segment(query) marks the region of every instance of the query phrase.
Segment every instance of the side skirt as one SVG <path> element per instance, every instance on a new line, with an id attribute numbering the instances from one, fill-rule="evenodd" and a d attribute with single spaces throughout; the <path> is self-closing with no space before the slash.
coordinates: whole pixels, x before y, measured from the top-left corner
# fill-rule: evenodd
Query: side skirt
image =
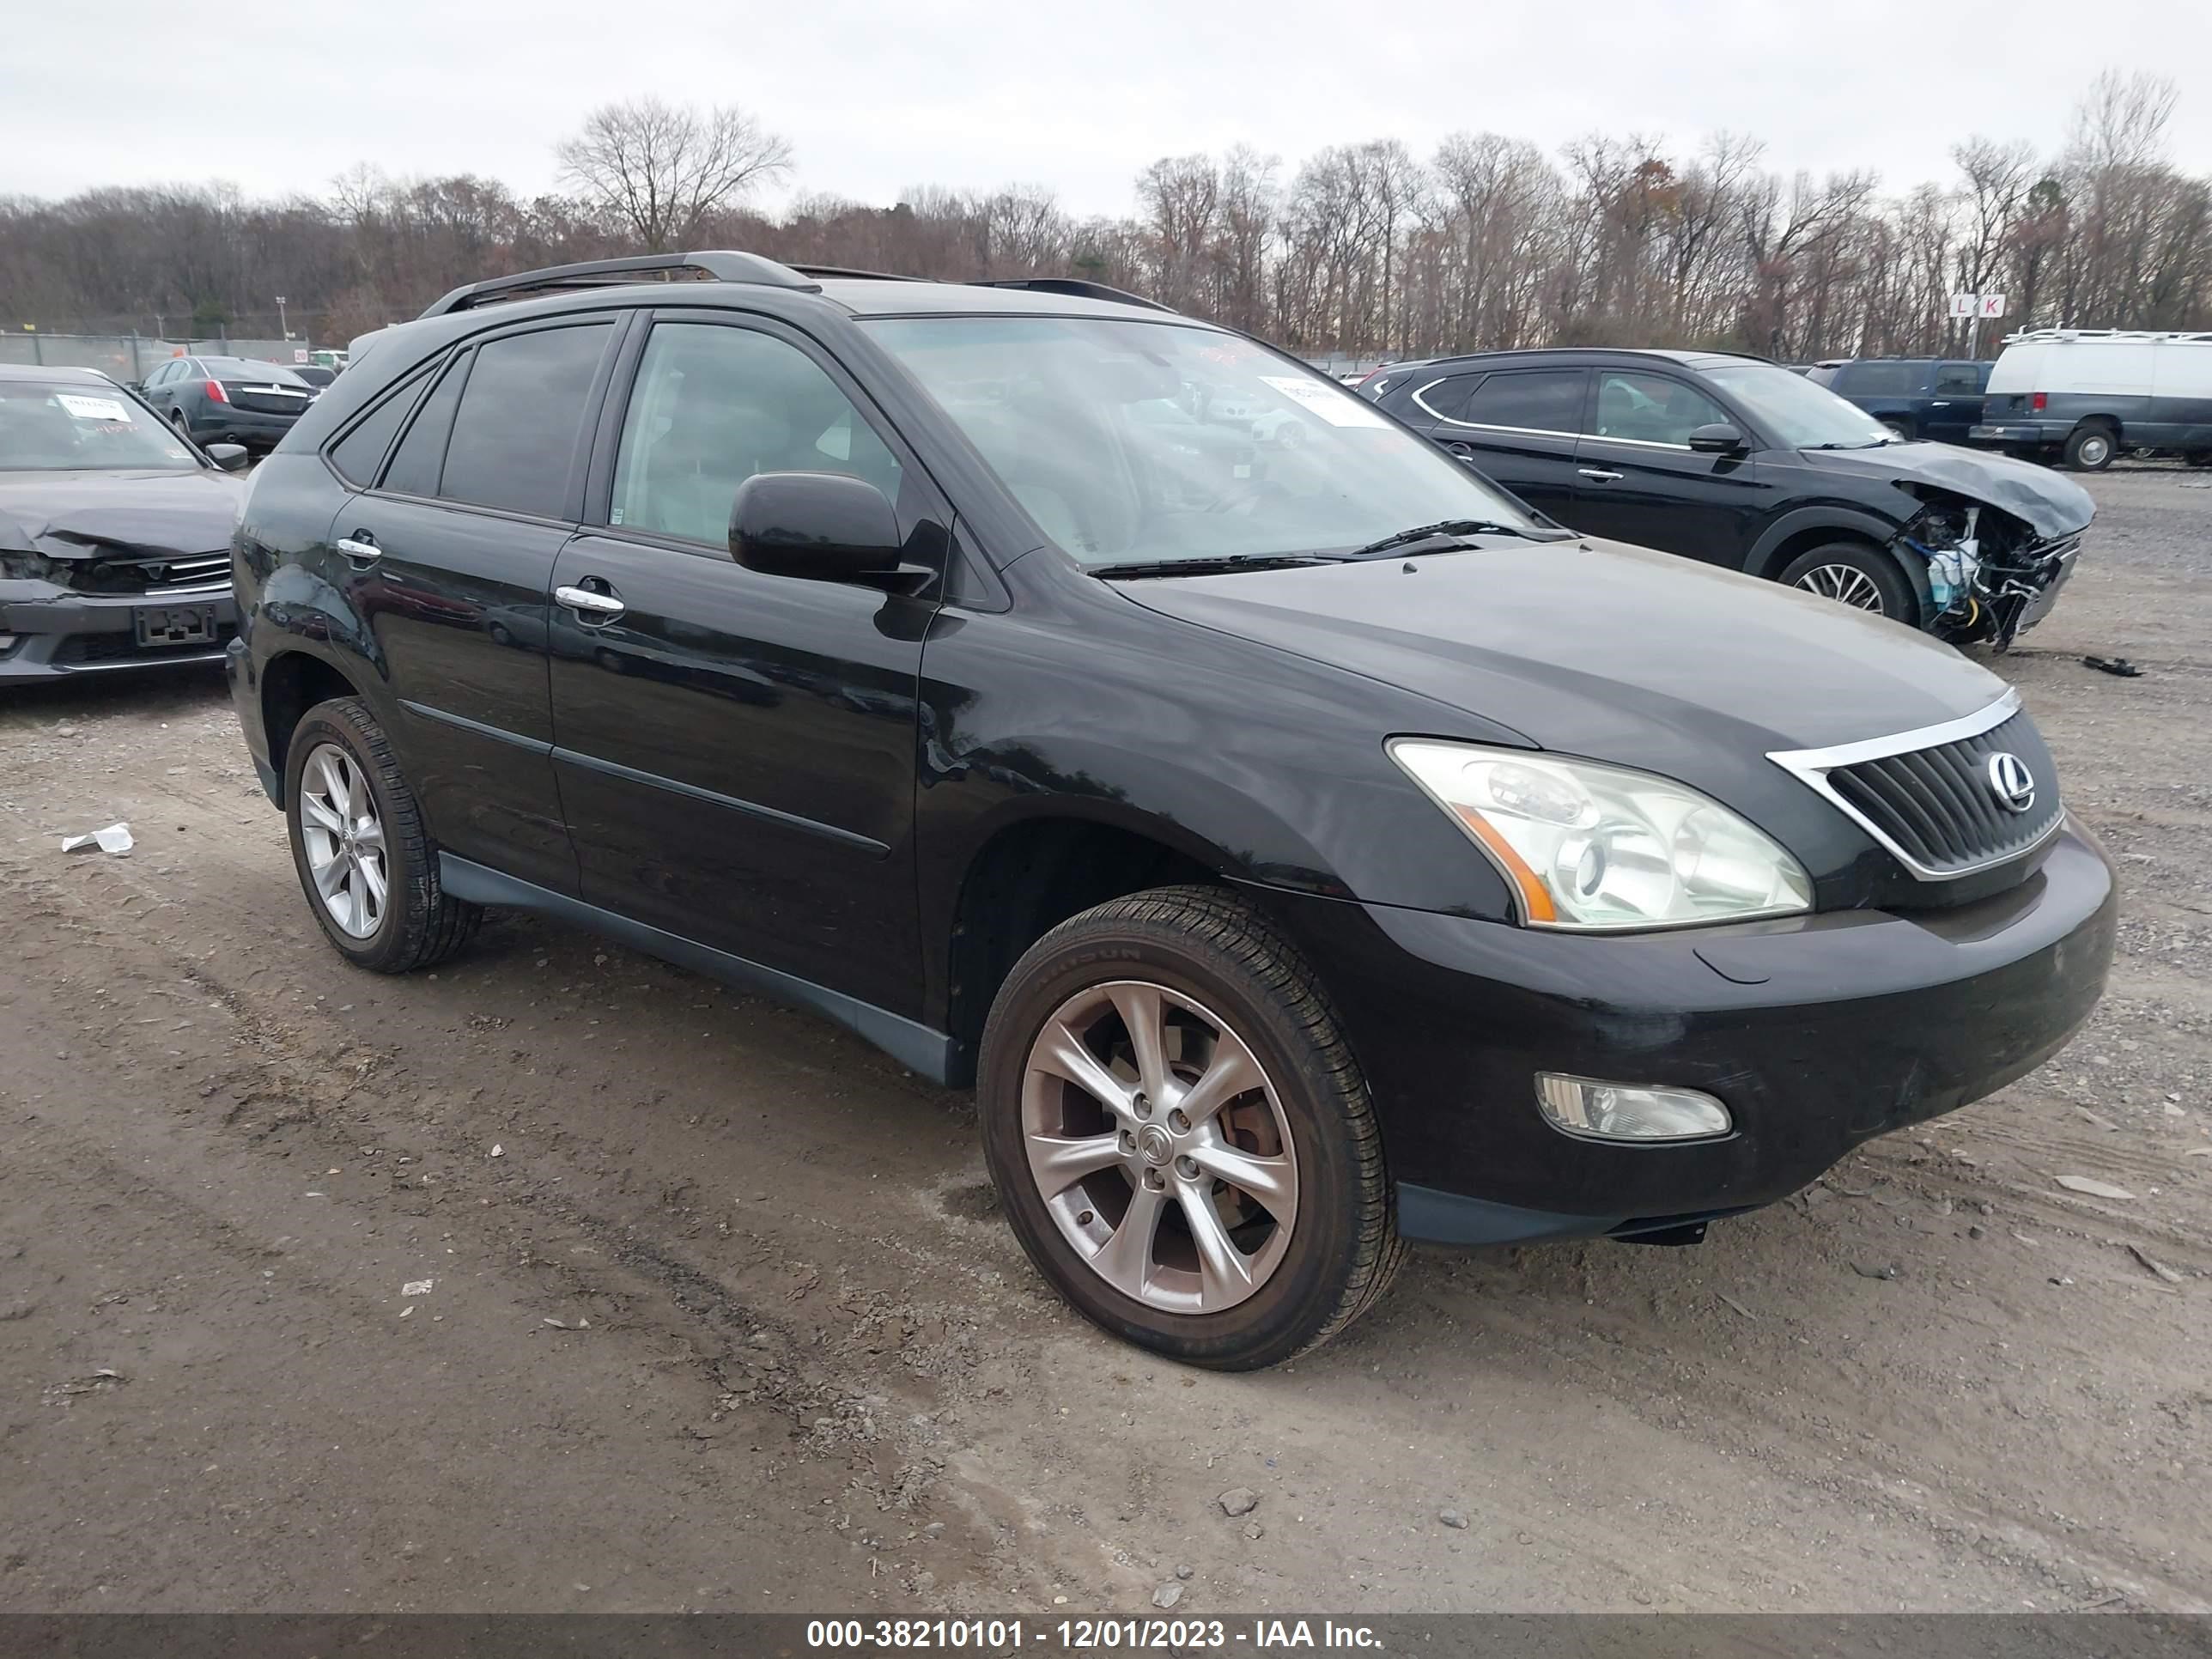
<path id="1" fill-rule="evenodd" d="M 942 1085 L 951 1074 L 955 1043 L 949 1035 L 827 988 L 441 852 L 441 885 L 453 897 L 482 904 L 530 910 L 568 921 L 656 957 L 792 1006 L 822 1014 L 870 1042 L 915 1072 Z"/>

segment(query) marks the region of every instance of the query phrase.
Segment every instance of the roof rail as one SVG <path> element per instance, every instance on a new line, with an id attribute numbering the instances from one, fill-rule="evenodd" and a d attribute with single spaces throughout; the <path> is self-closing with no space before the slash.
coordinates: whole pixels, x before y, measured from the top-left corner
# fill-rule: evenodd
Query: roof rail
<path id="1" fill-rule="evenodd" d="M 1171 313 L 1174 308 L 1127 291 L 1084 279 L 1046 276 L 1008 279 L 990 279 L 973 281 L 967 285 L 1024 290 L 1104 301 Z"/>
<path id="2" fill-rule="evenodd" d="M 2004 337 L 2003 343 L 2049 341 L 2160 342 L 2212 343 L 2212 331 L 2158 331 L 2044 327 L 2020 331 Z"/>
<path id="3" fill-rule="evenodd" d="M 533 270 L 464 286 L 447 294 L 420 314 L 425 319 L 559 291 L 648 281 L 702 280 L 745 283 L 816 292 L 819 285 L 793 269 L 756 254 L 734 251 L 703 251 L 610 258 Z"/>

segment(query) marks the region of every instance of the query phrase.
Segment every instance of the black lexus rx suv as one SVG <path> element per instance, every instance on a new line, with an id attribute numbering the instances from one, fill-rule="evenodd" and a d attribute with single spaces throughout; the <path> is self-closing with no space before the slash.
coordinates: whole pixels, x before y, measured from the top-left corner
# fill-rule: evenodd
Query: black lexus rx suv
<path id="1" fill-rule="evenodd" d="M 256 473 L 234 551 L 241 628 L 228 667 L 247 746 L 287 827 L 310 915 L 350 963 L 399 973 L 464 949 L 486 905 L 538 910 L 820 1012 L 931 1078 L 977 1091 L 984 1152 L 1009 1221 L 1042 1272 L 1091 1320 L 1162 1354 L 1224 1369 L 1269 1364 L 1325 1340 L 1379 1296 L 1409 1238 L 1472 1243 L 1591 1236 L 1674 1243 L 1807 1184 L 1860 1141 L 1983 1097 L 2050 1056 L 2087 1017 L 2105 983 L 2117 902 L 2106 858 L 2065 813 L 2050 755 L 2013 691 L 1983 667 L 1918 632 L 1771 583 L 1546 525 L 1375 404 L 1255 341 L 1081 282 L 937 284 L 709 252 L 535 271 L 462 289 L 371 342 Z"/>

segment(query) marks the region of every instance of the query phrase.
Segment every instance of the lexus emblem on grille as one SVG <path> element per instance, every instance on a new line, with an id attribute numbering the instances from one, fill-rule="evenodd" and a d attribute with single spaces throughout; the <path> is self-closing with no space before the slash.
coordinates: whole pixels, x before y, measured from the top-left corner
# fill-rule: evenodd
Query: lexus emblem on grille
<path id="1" fill-rule="evenodd" d="M 1986 774 L 1992 794 L 2003 807 L 2014 813 L 2025 813 L 2033 805 L 2036 793 L 2036 782 L 2027 766 L 2014 754 L 2001 751 L 1990 757 Z"/>

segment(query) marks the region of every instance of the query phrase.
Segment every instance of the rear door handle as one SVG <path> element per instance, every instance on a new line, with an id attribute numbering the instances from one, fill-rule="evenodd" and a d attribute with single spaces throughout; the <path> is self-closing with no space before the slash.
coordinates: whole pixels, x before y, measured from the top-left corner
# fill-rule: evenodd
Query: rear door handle
<path id="1" fill-rule="evenodd" d="M 1934 408 L 1946 408 L 1949 406 L 1948 400 L 1932 400 L 1929 407 Z"/>
<path id="2" fill-rule="evenodd" d="M 1582 467 L 1578 471 L 1580 476 L 1600 483 L 1608 483 L 1620 480 L 1626 475 L 1620 471 Z"/>
<path id="3" fill-rule="evenodd" d="M 608 623 L 622 616 L 626 609 L 625 603 L 611 593 L 601 592 L 574 586 L 560 586 L 554 590 L 554 598 L 557 602 L 578 613 L 580 620 L 588 624 Z"/>
<path id="4" fill-rule="evenodd" d="M 350 559 L 359 562 L 370 562 L 380 557 L 381 550 L 368 532 L 357 531 L 350 536 L 339 538 L 335 544 L 337 550 Z"/>

